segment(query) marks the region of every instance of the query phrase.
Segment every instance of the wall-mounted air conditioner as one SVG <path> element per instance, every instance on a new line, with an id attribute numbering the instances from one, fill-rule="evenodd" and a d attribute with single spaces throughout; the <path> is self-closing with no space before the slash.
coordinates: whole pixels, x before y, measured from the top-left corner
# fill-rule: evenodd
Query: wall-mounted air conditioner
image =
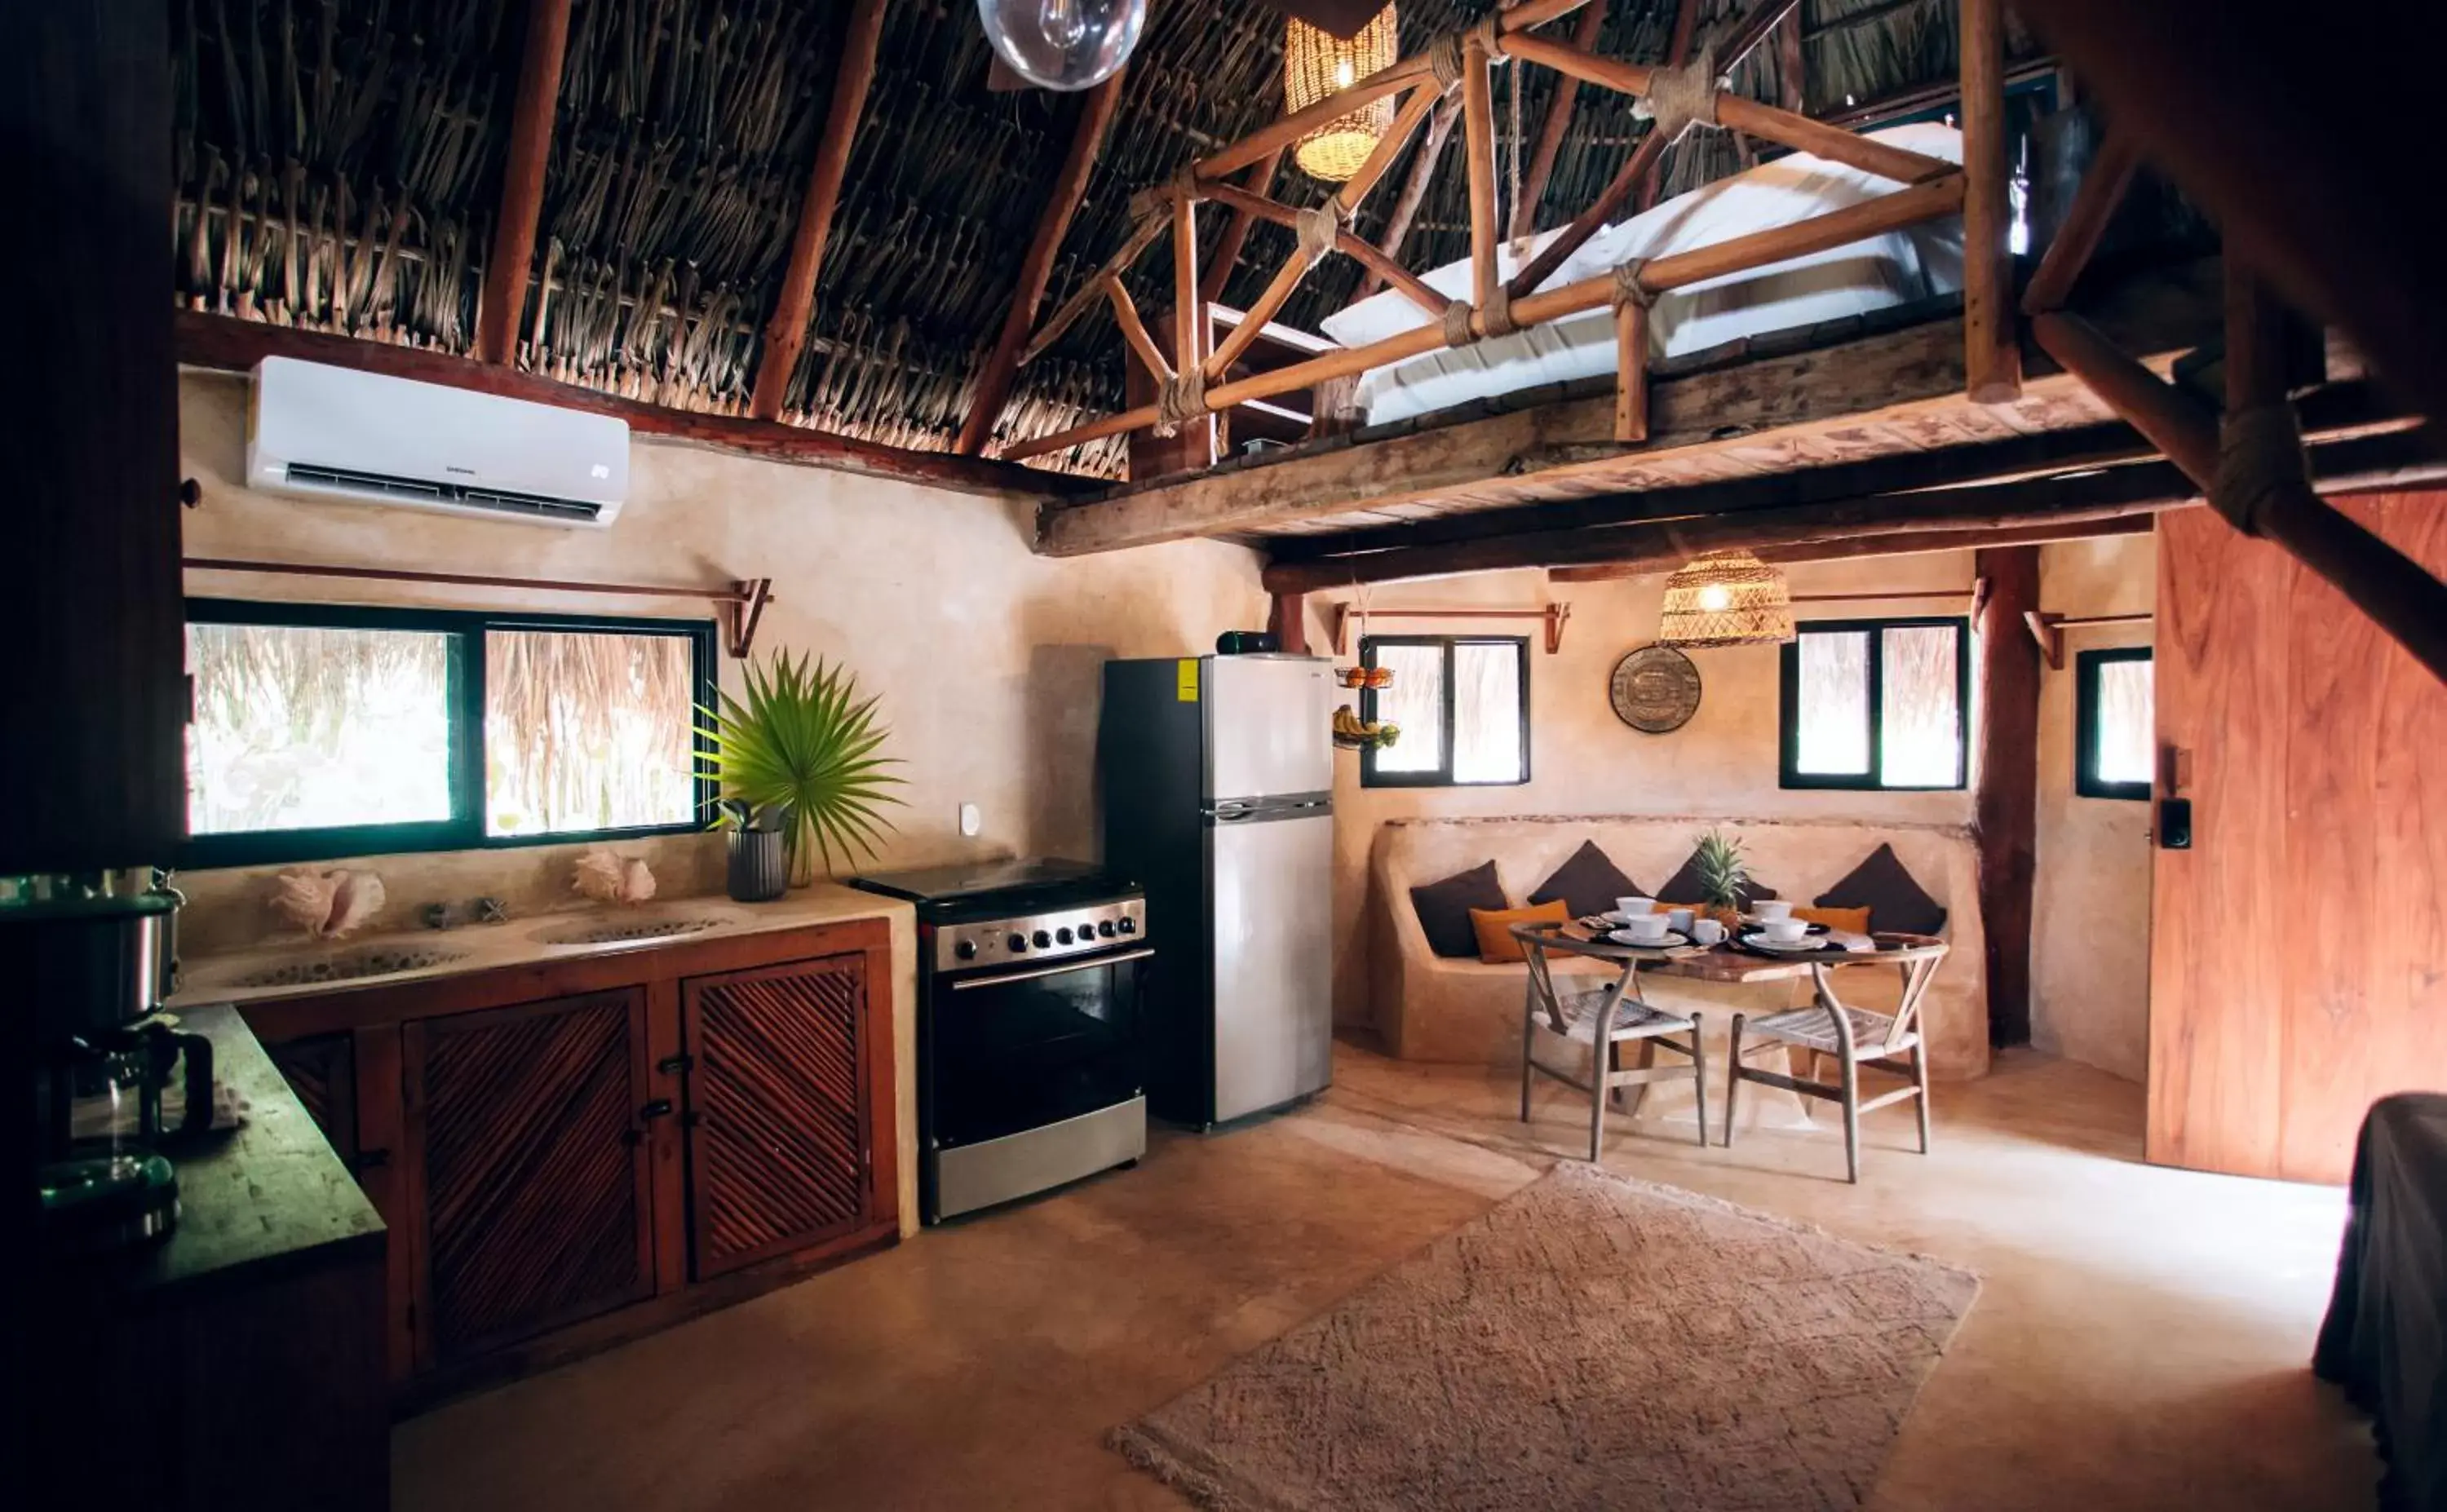
<path id="1" fill-rule="evenodd" d="M 289 495 L 435 510 L 515 522 L 601 527 L 611 524 L 626 497 L 629 470 L 629 428 L 616 418 L 290 358 L 267 357 L 254 369 L 246 463 L 249 486 Z"/>

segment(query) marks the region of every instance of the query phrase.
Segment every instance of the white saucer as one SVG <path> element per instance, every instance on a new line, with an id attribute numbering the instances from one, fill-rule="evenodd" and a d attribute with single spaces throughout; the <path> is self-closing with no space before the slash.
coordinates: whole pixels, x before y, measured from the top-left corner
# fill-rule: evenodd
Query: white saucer
<path id="1" fill-rule="evenodd" d="M 1628 932 L 1622 930 L 1608 932 L 1606 938 L 1614 943 L 1646 949 L 1671 949 L 1682 947 L 1692 943 L 1687 937 L 1670 931 L 1661 938 L 1652 941 L 1629 937 Z"/>
<path id="2" fill-rule="evenodd" d="M 1611 925 L 1623 925 L 1627 920 L 1628 916 L 1618 910 L 1608 910 L 1595 917 Z"/>
<path id="3" fill-rule="evenodd" d="M 1789 942 L 1773 940 L 1761 934 L 1753 933 L 1742 937 L 1745 944 L 1768 951 L 1786 954 L 1814 954 L 1825 950 L 1828 942 L 1825 936 L 1805 936 L 1802 939 Z"/>

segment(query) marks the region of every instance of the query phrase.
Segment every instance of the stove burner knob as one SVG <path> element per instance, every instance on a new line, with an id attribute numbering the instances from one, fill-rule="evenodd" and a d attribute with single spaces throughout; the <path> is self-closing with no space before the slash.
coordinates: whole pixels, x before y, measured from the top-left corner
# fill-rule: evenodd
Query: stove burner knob
<path id="1" fill-rule="evenodd" d="M 976 940 L 963 938 L 958 941 L 954 948 L 955 956 L 963 961 L 975 958 L 978 951 Z"/>
<path id="2" fill-rule="evenodd" d="M 1033 943 L 1039 949 L 1047 948 L 1052 942 L 1052 938 L 1048 932 L 1043 930 L 1037 930 L 1033 936 Z"/>
<path id="3" fill-rule="evenodd" d="M 1118 928 L 1120 933 L 1126 936 L 1135 934 L 1137 926 L 1135 918 L 1125 917 L 1118 921 Z"/>
<path id="4" fill-rule="evenodd" d="M 1025 936 L 1015 932 L 1007 936 L 1006 944 L 1008 949 L 1014 952 L 1022 952 L 1026 950 L 1029 942 Z"/>
<path id="5" fill-rule="evenodd" d="M 1066 945 L 1071 944 L 1071 926 L 1067 924 L 1053 932 L 1053 937 Z"/>
<path id="6" fill-rule="evenodd" d="M 1097 927 L 1097 933 L 1104 937 L 1110 938 L 1116 935 L 1116 925 L 1112 920 L 1108 919 L 1099 923 Z"/>

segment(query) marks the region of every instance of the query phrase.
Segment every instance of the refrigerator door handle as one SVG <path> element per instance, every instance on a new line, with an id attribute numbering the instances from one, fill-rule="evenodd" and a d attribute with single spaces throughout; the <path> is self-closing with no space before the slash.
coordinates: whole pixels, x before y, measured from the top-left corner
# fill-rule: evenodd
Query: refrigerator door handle
<path id="1" fill-rule="evenodd" d="M 1255 817 L 1256 809 L 1244 808 L 1220 808 L 1215 811 L 1215 817 L 1218 822 L 1224 822 L 1246 820 Z"/>

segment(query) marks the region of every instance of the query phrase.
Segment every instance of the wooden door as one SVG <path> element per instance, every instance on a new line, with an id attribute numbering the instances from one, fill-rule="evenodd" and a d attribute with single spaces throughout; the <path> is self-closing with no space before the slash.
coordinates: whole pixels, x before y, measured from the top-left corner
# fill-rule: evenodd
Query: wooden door
<path id="1" fill-rule="evenodd" d="M 851 954 L 687 980 L 683 985 L 683 1031 L 690 1060 L 687 1085 L 692 1272 L 699 1280 L 856 1232 L 879 1212 L 873 1154 L 874 1105 L 882 1095 L 872 1087 L 878 1038 L 889 1030 L 870 1028 L 866 956 Z"/>
<path id="2" fill-rule="evenodd" d="M 405 1025 L 403 1072 L 411 1213 L 417 1215 L 415 1357 L 420 1368 L 461 1360 L 649 1295 L 654 1290 L 651 1185 L 642 1122 L 660 1110 L 646 1106 L 645 992 L 633 987 Z"/>
<path id="3" fill-rule="evenodd" d="M 356 1048 L 353 1034 L 339 1031 L 265 1045 L 264 1049 L 341 1161 L 355 1173 L 358 1165 L 359 1140 L 356 1103 Z"/>
<path id="4" fill-rule="evenodd" d="M 2155 1162 L 2235 1174 L 2326 1182 L 2346 1179 L 2359 1123 L 2372 1101 L 2394 1090 L 2447 1088 L 2447 690 L 2323 580 L 2274 546 L 2241 537 L 2206 508 L 2161 516 L 2154 689 L 2163 798 L 2179 751 L 2189 770 L 2193 845 L 2154 853 L 2147 1155 Z M 2447 574 L 2447 493 L 2362 496 L 2334 502 L 2436 573 Z"/>

